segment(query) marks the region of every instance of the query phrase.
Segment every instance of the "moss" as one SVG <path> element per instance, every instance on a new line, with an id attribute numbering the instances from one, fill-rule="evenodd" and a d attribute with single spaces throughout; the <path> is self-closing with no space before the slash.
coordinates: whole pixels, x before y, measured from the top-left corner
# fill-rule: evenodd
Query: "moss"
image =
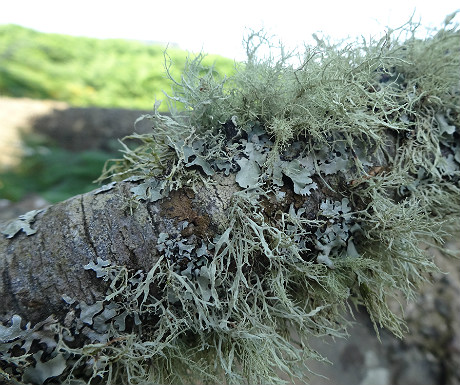
<path id="1" fill-rule="evenodd" d="M 248 61 L 238 66 L 233 78 L 220 77 L 213 68 L 203 68 L 201 55 L 190 61 L 182 79 L 173 79 L 175 93 L 170 99 L 186 107 L 167 118 L 156 111 L 149 117 L 155 126 L 151 134 L 128 137 L 139 140 L 138 148 L 124 148 L 124 158 L 108 164 L 102 177 L 135 178 L 140 184 L 131 191 L 140 204 L 161 200 L 166 214 L 178 219 L 179 235 L 161 233 L 156 247 L 162 258 L 148 271 L 132 271 L 105 260 L 89 268 L 112 284 L 103 302 L 105 313 L 94 314 L 94 323 L 83 327 L 81 319 L 59 330 L 58 353 L 64 354 L 72 368 L 66 378 L 82 377 L 88 382 L 129 383 L 155 382 L 164 383 L 282 383 L 280 371 L 292 378 L 306 379 L 306 358 L 321 359 L 309 345 L 311 335 L 344 335 L 343 315 L 355 305 L 364 304 L 377 330 L 382 326 L 401 337 L 406 325 L 388 306 L 385 299 L 398 293 L 411 300 L 418 287 L 437 266 L 420 245 L 425 242 L 442 247 L 444 238 L 459 225 L 460 212 L 459 99 L 459 59 L 460 35 L 456 28 L 448 25 L 426 40 L 415 39 L 408 23 L 408 39 L 403 42 L 393 39 L 390 32 L 380 40 L 344 45 L 332 45 L 322 39 L 297 57 L 301 64 L 294 68 L 293 57 L 280 50 L 279 58 L 258 59 L 255 48 L 267 42 L 263 35 L 253 33 L 247 41 Z M 73 348 L 67 337 L 75 331 L 85 334 L 88 344 L 81 348 Z M 204 203 L 208 217 L 193 206 L 198 202 Z M 103 314 L 103 322 L 95 322 Z"/>

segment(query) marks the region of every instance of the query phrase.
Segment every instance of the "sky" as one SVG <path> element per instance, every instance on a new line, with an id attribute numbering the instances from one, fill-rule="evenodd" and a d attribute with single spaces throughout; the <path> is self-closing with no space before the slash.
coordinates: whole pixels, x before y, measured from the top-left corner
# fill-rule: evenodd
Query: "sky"
<path id="1" fill-rule="evenodd" d="M 16 24 L 42 31 L 100 38 L 119 38 L 168 43 L 192 52 L 202 51 L 211 54 L 218 54 L 237 60 L 244 60 L 245 54 L 242 42 L 248 31 L 264 29 L 269 35 L 273 35 L 289 48 L 302 47 L 304 43 L 312 43 L 312 33 L 326 34 L 335 40 L 350 37 L 378 37 L 383 35 L 387 27 L 396 28 L 402 25 L 414 14 L 414 19 L 426 27 L 441 26 L 446 16 L 459 8 L 458 0 L 386 0 L 382 1 L 368 0 L 345 1 L 319 0 L 313 2 L 306 0 L 281 0 L 275 1 L 244 0 L 214 1 L 200 0 L 149 0 L 110 1 L 102 0 L 13 0 L 2 2 L 0 9 L 0 24 Z M 460 22 L 460 14 L 453 20 Z"/>

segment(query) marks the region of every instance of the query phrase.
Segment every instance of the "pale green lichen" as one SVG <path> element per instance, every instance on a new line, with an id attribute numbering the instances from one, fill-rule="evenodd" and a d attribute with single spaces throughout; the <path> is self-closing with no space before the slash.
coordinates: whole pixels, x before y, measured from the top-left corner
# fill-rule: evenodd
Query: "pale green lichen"
<path id="1" fill-rule="evenodd" d="M 37 215 L 43 211 L 44 210 L 33 210 L 21 215 L 16 219 L 6 224 L 2 229 L 1 233 L 8 238 L 13 238 L 17 234 L 22 231 L 27 235 L 31 235 L 35 234 L 37 230 L 31 227 L 34 222 Z"/>
<path id="2" fill-rule="evenodd" d="M 108 163 L 102 178 L 137 180 L 131 191 L 136 201 L 153 202 L 168 196 L 175 189 L 190 188 L 203 197 L 203 186 L 218 186 L 217 181 L 232 174 L 239 190 L 230 189 L 225 206 L 225 228 L 212 239 L 159 233 L 157 249 L 161 257 L 149 271 L 133 271 L 101 259 L 84 266 L 111 284 L 105 298 L 91 304 L 77 303 L 66 297 L 70 315 L 64 324 L 54 324 L 59 341 L 44 348 L 44 355 L 29 355 L 30 339 L 14 318 L 11 326 L 0 329 L 4 351 L 10 352 L 1 359 L 17 367 L 27 364 L 40 369 L 46 357 L 58 369 L 64 356 L 68 367 L 58 380 L 70 383 L 227 383 L 232 384 L 283 383 L 279 373 L 304 380 L 308 372 L 306 358 L 323 359 L 309 346 L 310 336 L 343 335 L 346 325 L 343 315 L 355 305 L 364 304 L 378 332 L 379 325 L 402 337 L 405 323 L 388 307 L 387 298 L 399 293 L 411 300 L 419 284 L 437 267 L 420 245 L 424 242 L 442 247 L 443 239 L 458 229 L 460 214 L 460 165 L 459 146 L 460 86 L 459 63 L 460 37 L 457 27 L 447 25 L 425 41 L 414 39 L 409 23 L 407 41 L 393 40 L 390 32 L 383 39 L 347 45 L 330 45 L 324 39 L 298 57 L 301 65 L 292 66 L 292 57 L 281 50 L 279 58 L 258 59 L 256 49 L 266 38 L 255 33 L 247 40 L 248 62 L 237 66 L 236 76 L 225 80 L 211 68 L 201 67 L 201 55 L 190 61 L 181 80 L 173 80 L 172 102 L 178 102 L 185 108 L 163 117 L 156 109 L 150 117 L 154 126 L 152 134 L 128 136 L 140 142 L 136 148 L 124 147 L 124 158 Z M 87 339 L 83 347 L 71 344 L 75 334 Z M 12 342 L 22 348 L 23 356 L 11 354 Z M 180 230 L 189 224 L 181 221 Z"/>

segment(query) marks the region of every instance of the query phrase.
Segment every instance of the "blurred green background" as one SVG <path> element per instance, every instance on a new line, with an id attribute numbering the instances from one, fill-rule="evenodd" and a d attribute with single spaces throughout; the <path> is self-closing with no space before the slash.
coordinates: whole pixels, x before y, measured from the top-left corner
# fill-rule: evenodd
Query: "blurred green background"
<path id="1" fill-rule="evenodd" d="M 173 66 L 169 70 L 174 77 L 179 79 L 189 53 L 174 47 L 166 47 L 160 44 L 116 39 L 100 39 L 43 33 L 15 25 L 0 25 L 0 97 L 41 99 L 63 101 L 71 107 L 91 107 L 151 110 L 156 99 L 165 99 L 164 91 L 171 92 L 171 83 L 165 72 L 165 48 Z M 16 201 L 31 193 L 36 193 L 51 202 L 60 201 L 76 194 L 89 191 L 97 186 L 92 183 L 100 174 L 105 160 L 119 155 L 115 144 L 103 149 L 94 148 L 75 151 L 63 148 L 50 136 L 37 135 L 27 127 L 19 127 L 23 129 L 21 159 L 13 164 L 0 164 L 0 198 Z M 202 64 L 212 66 L 220 74 L 231 75 L 234 71 L 235 61 L 215 55 L 207 55 Z M 162 103 L 159 110 L 167 112 L 167 103 Z M 5 129 L 0 121 L 0 130 Z"/>

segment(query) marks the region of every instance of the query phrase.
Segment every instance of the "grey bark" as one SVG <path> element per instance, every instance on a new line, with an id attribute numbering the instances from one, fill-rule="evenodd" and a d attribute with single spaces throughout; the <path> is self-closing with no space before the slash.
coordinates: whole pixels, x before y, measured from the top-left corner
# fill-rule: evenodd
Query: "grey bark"
<path id="1" fill-rule="evenodd" d="M 152 220 L 146 207 L 141 207 L 132 215 L 126 215 L 124 204 L 126 193 L 126 186 L 120 185 L 117 189 L 96 195 L 92 194 L 80 195 L 51 207 L 38 215 L 32 226 L 37 232 L 32 235 L 27 235 L 23 232 L 18 233 L 13 239 L 1 238 L 0 245 L 2 283 L 0 287 L 0 303 L 2 322 L 9 318 L 15 313 L 34 323 L 46 318 L 49 314 L 59 314 L 63 306 L 62 294 L 91 303 L 104 292 L 102 282 L 89 272 L 84 270 L 82 266 L 99 257 L 114 260 L 119 263 L 133 265 L 141 263 L 146 264 L 156 256 L 147 249 L 155 241 Z"/>
<path id="2" fill-rule="evenodd" d="M 65 304 L 62 295 L 91 304 L 104 297 L 107 287 L 103 280 L 96 278 L 94 271 L 85 270 L 83 266 L 100 258 L 131 269 L 148 271 L 158 259 L 157 242 L 158 236 L 162 231 L 173 237 L 181 232 L 185 235 L 194 235 L 204 238 L 212 238 L 221 227 L 221 222 L 232 193 L 237 187 L 233 177 L 218 178 L 216 187 L 212 189 L 202 187 L 195 192 L 184 190 L 171 192 L 168 197 L 153 203 L 138 202 L 130 190 L 134 184 L 130 182 L 119 182 L 111 190 L 100 192 L 95 191 L 80 195 L 50 207 L 38 214 L 31 226 L 37 233 L 29 235 L 22 231 L 9 240 L 4 234 L 0 238 L 0 322 L 7 322 L 15 313 L 33 324 L 52 314 L 60 320 L 65 316 Z"/>
<path id="3" fill-rule="evenodd" d="M 95 191 L 76 196 L 53 206 L 38 214 L 31 226 L 37 233 L 27 236 L 23 230 L 10 239 L 2 235 L 0 239 L 0 322 L 7 322 L 15 314 L 34 324 L 52 315 L 58 320 L 63 320 L 68 309 L 63 296 L 91 304 L 105 297 L 107 283 L 97 278 L 94 271 L 85 270 L 83 266 L 99 258 L 131 269 L 148 271 L 158 259 L 157 240 L 161 232 L 168 233 L 173 238 L 178 235 L 199 237 L 203 239 L 210 239 L 226 230 L 221 226 L 225 222 L 226 210 L 234 192 L 240 190 L 232 174 L 227 177 L 220 174 L 214 176 L 216 185 L 197 187 L 194 192 L 186 189 L 171 192 L 168 197 L 153 203 L 147 203 L 135 200 L 130 190 L 136 182 L 119 182 L 110 190 L 99 192 Z M 307 199 L 296 195 L 287 187 L 284 203 L 267 201 L 264 206 L 267 216 L 279 209 L 285 211 L 292 202 L 297 206 L 303 206 L 314 216 L 321 200 L 332 192 L 323 185 L 323 189 L 318 189 Z M 329 179 L 327 183 L 337 186 L 341 182 L 337 179 Z"/>
<path id="4" fill-rule="evenodd" d="M 62 298 L 63 295 L 91 304 L 98 298 L 102 298 L 106 290 L 105 282 L 96 278 L 95 272 L 86 270 L 82 267 L 91 261 L 96 261 L 98 257 L 129 268 L 148 270 L 159 256 L 156 247 L 158 234 L 162 232 L 177 233 L 177 222 L 182 220 L 185 213 L 167 212 L 171 206 L 171 201 L 179 198 L 179 193 L 173 194 L 167 201 L 146 204 L 140 203 L 132 207 L 132 194 L 129 190 L 132 184 L 124 182 L 118 184 L 111 190 L 96 194 L 92 192 L 77 196 L 53 206 L 38 214 L 32 228 L 38 232 L 30 236 L 21 231 L 10 240 L 2 235 L 0 239 L 0 273 L 2 278 L 0 286 L 0 321 L 8 321 L 12 315 L 17 314 L 34 324 L 52 314 L 60 318 L 64 315 L 63 311 L 65 303 Z M 192 210 L 193 202 L 184 194 L 180 194 L 183 207 Z"/>

